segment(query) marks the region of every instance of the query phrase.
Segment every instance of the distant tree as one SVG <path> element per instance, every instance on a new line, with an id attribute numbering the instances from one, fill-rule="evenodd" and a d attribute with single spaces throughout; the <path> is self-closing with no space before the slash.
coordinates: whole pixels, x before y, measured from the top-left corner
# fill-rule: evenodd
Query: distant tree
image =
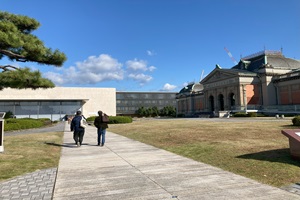
<path id="1" fill-rule="evenodd" d="M 152 115 L 155 116 L 159 116 L 159 110 L 155 105 L 152 109 Z"/>
<path id="2" fill-rule="evenodd" d="M 7 12 L 0 12 L 0 60 L 6 56 L 10 61 L 27 62 L 34 62 L 47 65 L 61 66 L 66 60 L 66 55 L 58 50 L 53 50 L 44 46 L 44 43 L 31 33 L 39 27 L 40 23 L 34 19 L 26 16 L 11 14 Z M 7 88 L 15 88 L 20 89 L 29 88 L 33 89 L 42 88 L 51 88 L 56 86 L 50 80 L 42 77 L 40 71 L 31 71 L 28 67 L 20 68 L 10 65 L 0 65 L 0 86 L 0 90 Z"/>
<path id="3" fill-rule="evenodd" d="M 172 106 L 167 106 L 163 108 L 160 110 L 155 106 L 151 108 L 146 108 L 142 106 L 141 108 L 140 106 L 136 112 L 140 117 L 149 117 L 166 116 L 175 117 L 176 115 L 176 108 Z"/>
<path id="4" fill-rule="evenodd" d="M 153 113 L 153 112 L 152 108 L 147 108 L 146 111 L 146 117 L 151 117 Z"/>
<path id="5" fill-rule="evenodd" d="M 141 108 L 140 106 L 136 112 L 136 114 L 137 114 L 141 117 L 146 116 L 146 109 L 142 106 Z"/>
<path id="6" fill-rule="evenodd" d="M 160 115 L 163 116 L 168 116 L 175 117 L 176 115 L 176 108 L 172 106 L 165 106 L 164 108 L 160 110 Z"/>

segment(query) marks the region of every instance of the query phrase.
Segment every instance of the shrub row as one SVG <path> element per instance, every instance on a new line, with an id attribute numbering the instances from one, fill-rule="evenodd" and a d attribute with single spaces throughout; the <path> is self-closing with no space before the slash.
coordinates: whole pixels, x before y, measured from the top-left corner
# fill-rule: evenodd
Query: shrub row
<path id="1" fill-rule="evenodd" d="M 152 107 L 146 108 L 142 106 L 141 108 L 140 106 L 136 112 L 136 114 L 140 117 L 149 117 L 164 116 L 168 116 L 175 117 L 176 115 L 176 108 L 173 106 L 166 106 L 161 109 L 158 109 L 156 106 Z"/>
<path id="2" fill-rule="evenodd" d="M 300 126 L 300 116 L 297 116 L 292 119 L 293 126 Z"/>
<path id="3" fill-rule="evenodd" d="M 132 117 L 128 116 L 109 116 L 109 124 L 113 124 L 126 123 L 131 123 L 132 121 Z M 89 124 L 93 124 L 94 121 L 97 116 L 91 116 L 93 117 L 89 117 L 88 116 L 87 121 Z"/>
<path id="4" fill-rule="evenodd" d="M 4 131 L 9 131 L 26 129 L 37 128 L 44 127 L 42 126 L 48 125 L 52 123 L 50 119 L 43 118 L 39 119 L 35 119 L 27 118 L 18 119 L 10 118 L 11 119 L 6 119 L 4 122 Z"/>
<path id="5" fill-rule="evenodd" d="M 260 113 L 252 112 L 244 113 L 246 112 L 238 112 L 234 114 L 233 113 L 233 117 L 265 117 L 265 115 Z"/>

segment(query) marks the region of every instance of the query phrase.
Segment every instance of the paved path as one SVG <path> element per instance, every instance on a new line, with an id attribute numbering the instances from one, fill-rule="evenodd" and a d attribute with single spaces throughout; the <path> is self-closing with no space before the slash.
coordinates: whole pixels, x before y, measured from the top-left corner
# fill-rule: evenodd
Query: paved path
<path id="1" fill-rule="evenodd" d="M 242 199 L 265 200 L 300 199 L 300 196 L 281 189 L 262 184 L 247 178 L 186 158 L 177 155 L 109 132 L 107 134 L 107 144 L 103 147 L 96 146 L 96 128 L 89 126 L 84 137 L 84 144 L 79 148 L 74 145 L 71 132 L 65 132 L 64 139 L 64 145 L 58 169 L 53 198 L 54 200 L 99 199 L 143 200 L 177 199 L 183 200 L 216 199 Z"/>
<path id="2" fill-rule="evenodd" d="M 43 170 L 17 177 L 13 179 L 0 183 L 0 200 L 23 199 L 36 199 L 51 200 L 53 195 L 53 200 L 84 199 L 154 199 L 187 199 L 191 200 L 196 199 L 237 199 L 300 199 L 300 184 L 294 184 L 284 190 L 259 183 L 255 181 L 221 170 L 217 168 L 182 157 L 126 138 L 112 133 L 107 133 L 107 144 L 103 147 L 95 146 L 96 142 L 96 128 L 88 126 L 84 139 L 84 145 L 78 148 L 73 144 L 72 133 L 68 130 L 69 126 L 62 127 L 65 131 L 63 148 L 58 170 L 54 168 Z M 57 131 L 61 131 L 61 125 L 57 125 Z M 57 178 L 55 182 L 56 174 L 57 172 Z M 55 190 L 53 187 L 55 183 Z"/>
<path id="3" fill-rule="evenodd" d="M 0 199 L 3 200 L 51 200 L 52 198 L 57 169 L 55 167 L 50 169 L 42 170 L 31 173 L 26 174 L 22 176 L 19 176 L 13 179 L 0 183 Z"/>

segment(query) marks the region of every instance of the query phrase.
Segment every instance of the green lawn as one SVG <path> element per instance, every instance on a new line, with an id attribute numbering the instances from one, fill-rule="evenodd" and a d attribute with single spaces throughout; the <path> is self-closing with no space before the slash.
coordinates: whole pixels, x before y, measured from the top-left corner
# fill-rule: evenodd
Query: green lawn
<path id="1" fill-rule="evenodd" d="M 240 175 L 254 179 L 260 182 L 275 186 L 282 186 L 300 182 L 300 161 L 294 160 L 290 157 L 288 138 L 281 134 L 281 129 L 288 129 L 297 128 L 292 126 L 291 120 L 266 120 L 261 121 L 250 118 L 251 120 L 244 119 L 236 121 L 232 118 L 225 121 L 196 119 L 183 119 L 139 120 L 129 124 L 111 124 L 108 130 L 125 136 L 175 153 L 201 162 L 209 164 Z"/>
<path id="2" fill-rule="evenodd" d="M 53 144 L 62 144 L 63 136 L 63 132 L 51 132 L 53 133 L 30 134 L 19 135 L 13 136 L 4 136 L 4 152 L 0 154 L 0 181 L 1 181 L 20 175 L 38 170 L 50 168 L 59 166 L 58 165 L 61 149 L 60 145 L 50 145 Z"/>

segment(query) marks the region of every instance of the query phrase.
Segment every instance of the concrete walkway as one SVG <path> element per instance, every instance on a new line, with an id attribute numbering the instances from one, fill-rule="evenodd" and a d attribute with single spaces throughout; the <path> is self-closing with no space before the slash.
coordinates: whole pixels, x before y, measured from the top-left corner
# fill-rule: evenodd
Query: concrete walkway
<path id="1" fill-rule="evenodd" d="M 64 142 L 53 194 L 53 200 L 99 199 L 104 200 L 129 200 L 147 200 L 176 199 L 185 200 L 210 200 L 214 199 L 231 200 L 237 199 L 274 200 L 299 200 L 300 196 L 275 187 L 268 186 L 238 175 L 198 162 L 174 154 L 109 132 L 107 132 L 107 141 L 104 147 L 96 146 L 96 128 L 88 125 L 84 138 L 82 147 L 76 147 L 72 138 L 73 134 L 69 131 L 69 127 L 66 126 L 64 137 Z"/>

